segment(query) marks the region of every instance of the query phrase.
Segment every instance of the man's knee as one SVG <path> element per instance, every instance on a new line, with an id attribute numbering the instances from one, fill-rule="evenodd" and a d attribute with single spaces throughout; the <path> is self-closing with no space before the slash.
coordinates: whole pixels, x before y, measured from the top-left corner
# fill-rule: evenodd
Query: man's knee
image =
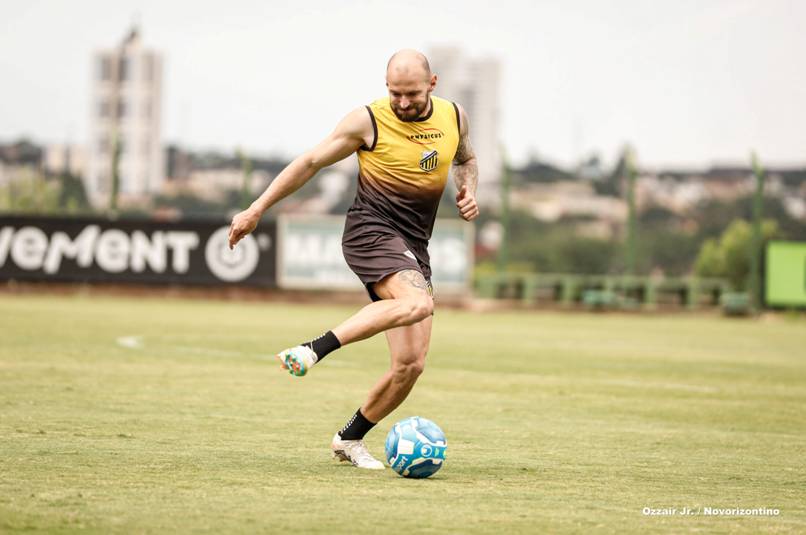
<path id="1" fill-rule="evenodd" d="M 424 372 L 424 358 L 419 359 L 395 364 L 393 368 L 393 373 L 398 380 L 398 381 L 406 383 L 413 382 Z"/>
<path id="2" fill-rule="evenodd" d="M 427 295 L 420 296 L 406 298 L 406 323 L 409 324 L 417 323 L 431 316 L 433 312 L 433 301 L 431 297 Z"/>

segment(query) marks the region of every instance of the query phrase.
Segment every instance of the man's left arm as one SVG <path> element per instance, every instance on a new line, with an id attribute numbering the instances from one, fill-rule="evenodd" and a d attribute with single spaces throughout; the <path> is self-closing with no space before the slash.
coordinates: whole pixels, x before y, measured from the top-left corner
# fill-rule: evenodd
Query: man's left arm
<path id="1" fill-rule="evenodd" d="M 478 181 L 478 169 L 475 154 L 470 142 L 469 131 L 469 125 L 467 115 L 462 107 L 458 106 L 460 117 L 460 138 L 456 153 L 454 157 L 452 172 L 457 189 L 456 204 L 461 216 L 469 222 L 480 214 L 475 198 Z"/>

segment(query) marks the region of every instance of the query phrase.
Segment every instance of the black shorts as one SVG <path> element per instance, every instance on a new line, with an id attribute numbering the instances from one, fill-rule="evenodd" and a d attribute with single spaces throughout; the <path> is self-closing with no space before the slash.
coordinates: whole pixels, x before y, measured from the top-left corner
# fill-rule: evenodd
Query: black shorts
<path id="1" fill-rule="evenodd" d="M 369 232 L 351 236 L 345 235 L 342 244 L 343 255 L 349 267 L 359 278 L 365 286 L 370 297 L 374 302 L 381 299 L 373 290 L 373 285 L 391 274 L 406 270 L 415 270 L 421 273 L 427 282 L 429 294 L 433 295 L 433 288 L 431 282 L 431 269 L 428 263 L 427 247 L 412 247 L 400 236 L 391 233 Z"/>

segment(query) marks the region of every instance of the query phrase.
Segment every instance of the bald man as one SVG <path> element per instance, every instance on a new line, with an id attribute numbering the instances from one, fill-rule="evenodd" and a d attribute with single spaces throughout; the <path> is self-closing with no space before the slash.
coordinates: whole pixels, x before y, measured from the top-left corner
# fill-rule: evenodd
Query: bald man
<path id="1" fill-rule="evenodd" d="M 331 442 L 334 458 L 367 469 L 384 469 L 384 465 L 370 455 L 363 440 L 368 431 L 403 402 L 423 370 L 432 327 L 433 293 L 427 245 L 431 235 L 439 202 L 451 169 L 458 192 L 455 202 L 461 216 L 469 222 L 479 214 L 475 197 L 478 175 L 475 156 L 470 144 L 468 118 L 460 105 L 431 95 L 438 81 L 425 56 L 414 50 L 401 50 L 390 58 L 385 78 L 389 96 L 350 112 L 322 142 L 290 163 L 249 208 L 233 217 L 229 234 L 230 248 L 255 228 L 264 211 L 299 188 L 320 170 L 357 152 L 360 170 L 357 196 L 347 215 L 342 243 L 346 262 L 364 284 L 372 301 L 350 318 L 314 340 L 285 350 L 277 355 L 283 368 L 293 375 L 301 377 L 333 350 L 385 331 L 391 355 L 390 369 L 378 380 L 361 406 Z"/>

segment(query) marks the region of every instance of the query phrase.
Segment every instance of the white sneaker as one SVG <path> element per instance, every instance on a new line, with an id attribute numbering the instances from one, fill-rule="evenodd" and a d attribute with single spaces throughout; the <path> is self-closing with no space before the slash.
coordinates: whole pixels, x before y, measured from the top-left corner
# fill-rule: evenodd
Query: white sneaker
<path id="1" fill-rule="evenodd" d="M 282 351 L 276 355 L 282 366 L 291 374 L 297 376 L 304 376 L 318 360 L 316 353 L 307 346 L 296 346 Z"/>
<path id="2" fill-rule="evenodd" d="M 331 447 L 333 451 L 333 458 L 341 462 L 349 462 L 359 468 L 375 470 L 382 470 L 386 467 L 371 455 L 367 449 L 363 440 L 343 440 L 337 433 L 334 437 L 332 441 Z"/>

